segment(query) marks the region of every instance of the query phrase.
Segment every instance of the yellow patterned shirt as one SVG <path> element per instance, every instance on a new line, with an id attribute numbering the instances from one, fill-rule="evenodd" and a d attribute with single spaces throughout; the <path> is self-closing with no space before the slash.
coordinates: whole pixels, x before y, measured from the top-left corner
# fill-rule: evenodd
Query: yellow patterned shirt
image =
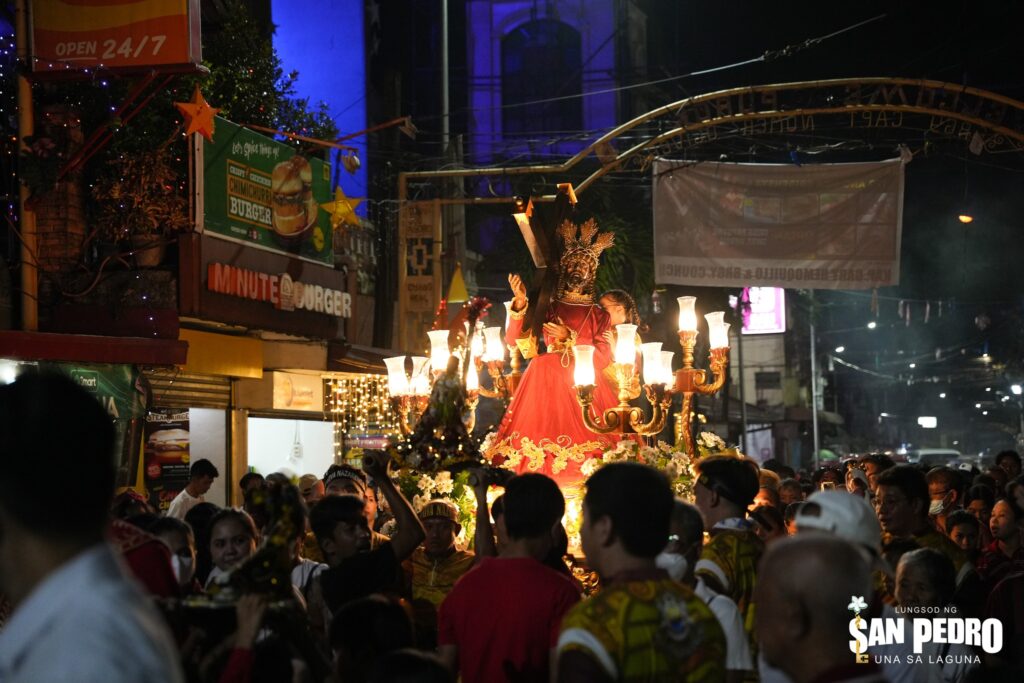
<path id="1" fill-rule="evenodd" d="M 719 523 L 711 530 L 709 542 L 703 547 L 700 559 L 696 565 L 695 572 L 713 590 L 729 597 L 735 602 L 744 622 L 744 627 L 753 642 L 753 627 L 754 615 L 753 594 L 756 581 L 757 567 L 764 550 L 763 543 L 745 520 L 734 518 Z"/>
<path id="2" fill-rule="evenodd" d="M 475 555 L 469 551 L 457 550 L 450 556 L 442 560 L 431 560 L 421 548 L 417 548 L 410 558 L 407 566 L 411 573 L 412 595 L 414 600 L 426 600 L 438 607 L 461 576 L 471 569 L 475 560 Z"/>
<path id="3" fill-rule="evenodd" d="M 689 588 L 670 580 L 662 571 L 638 573 L 612 583 L 596 595 L 573 607 L 564 618 L 557 648 L 558 654 L 578 649 L 593 658 L 612 679 L 619 681 L 664 681 L 697 683 L 723 680 L 725 670 L 725 639 L 719 623 L 701 599 Z"/>

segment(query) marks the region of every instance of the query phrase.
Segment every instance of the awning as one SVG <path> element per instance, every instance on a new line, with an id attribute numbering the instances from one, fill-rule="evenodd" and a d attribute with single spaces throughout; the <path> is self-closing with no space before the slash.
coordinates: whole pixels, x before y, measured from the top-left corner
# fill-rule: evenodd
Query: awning
<path id="1" fill-rule="evenodd" d="M 386 374 L 385 358 L 402 355 L 395 351 L 373 347 L 347 344 L 331 343 L 328 348 L 328 372 L 335 372 L 361 374 Z"/>
<path id="2" fill-rule="evenodd" d="M 189 345 L 184 340 L 152 339 L 133 337 L 120 337 L 14 331 L 0 331 L 0 357 L 26 361 L 61 361 L 95 363 L 115 363 L 145 365 L 180 365 L 186 362 Z"/>
<path id="3" fill-rule="evenodd" d="M 181 338 L 189 343 L 188 360 L 181 371 L 194 375 L 203 375 L 258 378 L 263 376 L 263 344 L 261 340 L 245 336 L 219 334 L 183 328 L 180 332 Z"/>

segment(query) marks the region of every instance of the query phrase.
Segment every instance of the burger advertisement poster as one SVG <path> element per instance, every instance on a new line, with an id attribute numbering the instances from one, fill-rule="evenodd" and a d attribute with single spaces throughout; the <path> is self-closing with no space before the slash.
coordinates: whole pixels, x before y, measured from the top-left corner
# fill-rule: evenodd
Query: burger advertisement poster
<path id="1" fill-rule="evenodd" d="M 333 243 L 330 216 L 318 206 L 331 200 L 331 165 L 319 159 L 303 157 L 292 147 L 217 117 L 214 142 L 205 141 L 203 153 L 204 231 L 216 236 L 333 267 Z"/>
<path id="2" fill-rule="evenodd" d="M 174 498 L 189 482 L 190 450 L 189 413 L 187 409 L 178 410 L 153 410 L 147 413 L 144 434 L 144 469 L 145 485 L 150 497 L 150 503 L 161 512 L 165 512 Z"/>

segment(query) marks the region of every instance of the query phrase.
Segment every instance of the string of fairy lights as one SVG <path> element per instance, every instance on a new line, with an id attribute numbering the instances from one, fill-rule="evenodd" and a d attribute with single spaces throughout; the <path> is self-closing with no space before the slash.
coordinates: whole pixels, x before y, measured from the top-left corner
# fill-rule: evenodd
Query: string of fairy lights
<path id="1" fill-rule="evenodd" d="M 4 134 L 1 166 L 6 177 L 2 185 L 4 212 L 9 220 L 16 220 L 17 211 L 18 187 L 17 178 L 17 157 L 18 151 L 16 93 L 15 76 L 16 67 L 15 62 L 16 49 L 15 36 L 13 32 L 0 34 L 0 128 Z"/>
<path id="2" fill-rule="evenodd" d="M 391 407 L 386 375 L 373 374 L 352 374 L 333 377 L 327 380 L 328 390 L 328 409 L 333 423 L 334 449 L 336 460 L 344 456 L 345 436 L 352 434 L 370 434 L 388 436 L 399 434 L 398 418 Z"/>

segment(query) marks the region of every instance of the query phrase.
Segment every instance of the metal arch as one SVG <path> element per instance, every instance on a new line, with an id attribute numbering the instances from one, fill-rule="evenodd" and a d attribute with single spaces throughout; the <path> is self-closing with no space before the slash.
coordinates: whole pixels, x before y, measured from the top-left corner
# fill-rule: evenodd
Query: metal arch
<path id="1" fill-rule="evenodd" d="M 774 119 L 821 114 L 851 114 L 867 112 L 909 113 L 955 120 L 1002 136 L 1000 141 L 1013 140 L 1024 150 L 1024 103 L 990 91 L 940 81 L 899 78 L 844 78 L 731 88 L 682 99 L 654 109 L 614 128 L 562 163 L 525 166 L 472 168 L 401 173 L 399 180 L 399 200 L 404 199 L 404 190 L 409 179 L 476 177 L 494 175 L 517 175 L 541 173 L 560 174 L 568 172 L 602 146 L 644 124 L 669 115 L 681 116 L 709 103 L 728 102 L 730 98 L 748 96 L 752 107 L 740 112 L 706 117 L 686 125 L 680 125 L 634 145 L 605 163 L 575 188 L 578 194 L 604 175 L 645 151 L 680 136 L 721 125 L 759 119 Z M 860 96 L 859 88 L 871 88 L 862 95 L 871 97 L 866 103 L 842 103 L 834 105 L 759 110 L 752 105 L 756 96 L 771 93 L 836 90 L 843 88 Z M 998 121 L 978 116 L 981 106 L 962 106 L 969 97 L 1000 115 Z M 903 88 L 916 88 L 919 102 L 923 93 L 929 93 L 927 105 L 910 103 Z M 1003 125 L 1009 117 L 1017 126 Z M 876 96 L 885 99 L 883 103 L 874 103 Z M 899 98 L 900 103 L 889 103 L 890 98 Z M 940 106 L 933 106 L 937 98 Z"/>

